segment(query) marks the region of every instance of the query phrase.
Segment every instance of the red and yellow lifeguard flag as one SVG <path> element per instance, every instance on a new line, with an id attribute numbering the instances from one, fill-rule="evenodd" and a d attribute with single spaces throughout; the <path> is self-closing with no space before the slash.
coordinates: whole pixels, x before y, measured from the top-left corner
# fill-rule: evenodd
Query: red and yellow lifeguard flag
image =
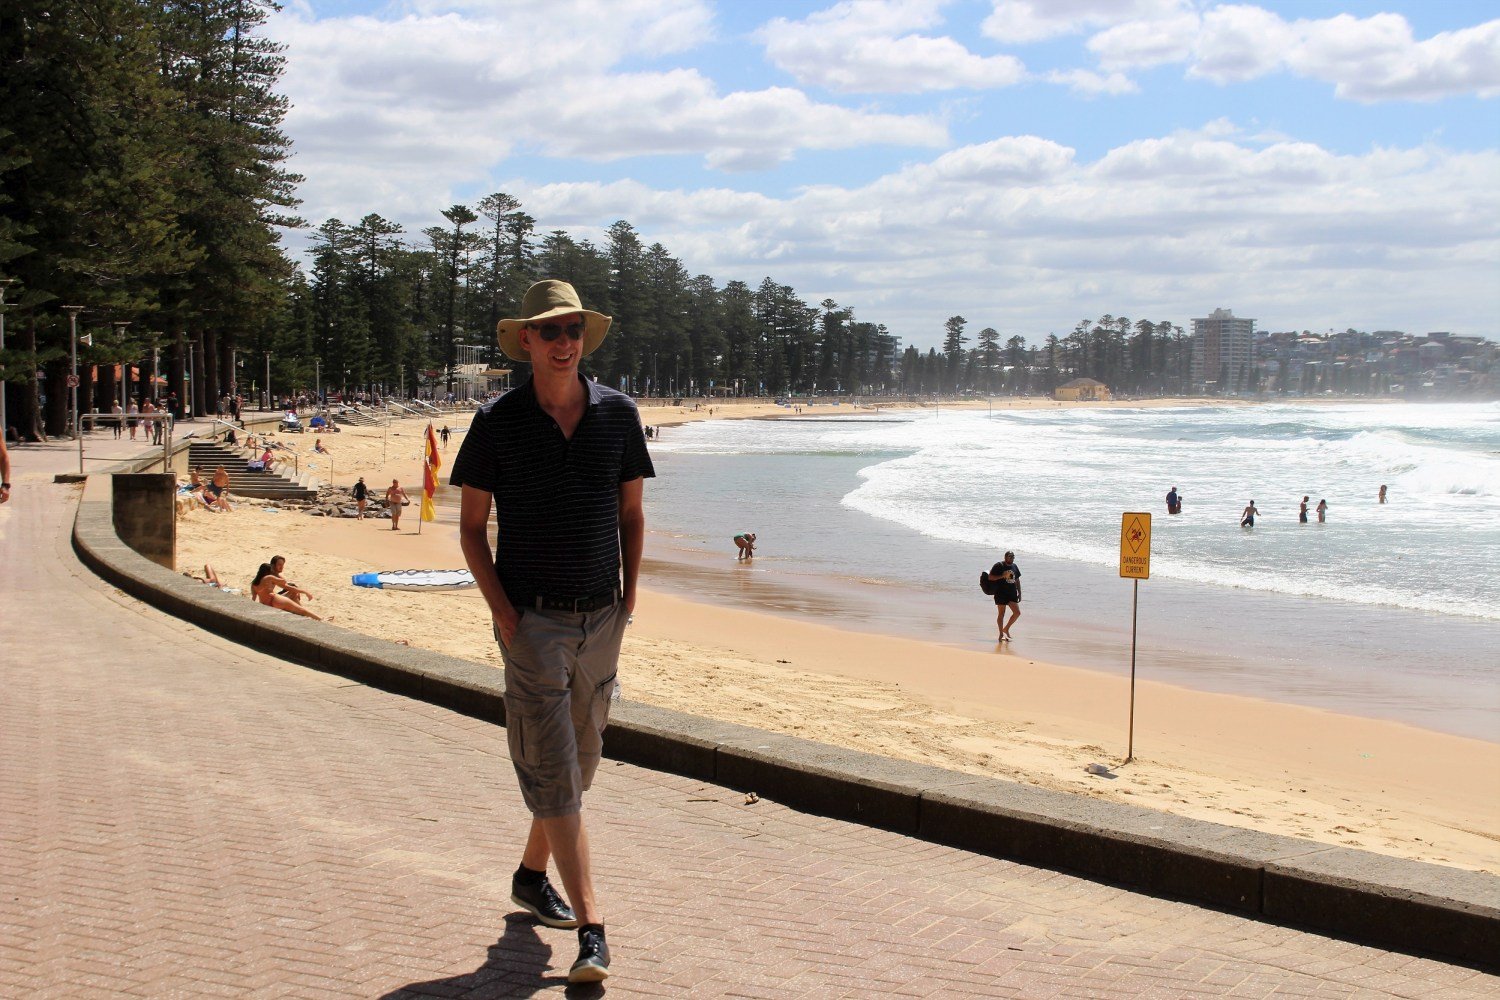
<path id="1" fill-rule="evenodd" d="M 437 437 L 430 421 L 425 433 L 423 494 L 420 510 L 420 520 L 429 522 L 435 520 L 434 496 L 438 485 L 438 472 L 441 467 L 441 460 Z"/>

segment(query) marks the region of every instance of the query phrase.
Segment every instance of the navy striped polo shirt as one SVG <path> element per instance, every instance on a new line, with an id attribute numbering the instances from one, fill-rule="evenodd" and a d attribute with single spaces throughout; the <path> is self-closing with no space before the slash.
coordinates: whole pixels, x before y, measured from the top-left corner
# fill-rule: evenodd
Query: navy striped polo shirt
<path id="1" fill-rule="evenodd" d="M 478 410 L 449 475 L 451 486 L 470 486 L 493 494 L 498 530 L 496 569 L 502 585 L 514 604 L 525 604 L 537 596 L 576 598 L 590 596 L 620 585 L 619 488 L 622 483 L 655 475 L 636 406 L 627 395 L 581 377 L 587 393 L 586 410 L 570 441 L 538 403 L 531 380 Z"/>

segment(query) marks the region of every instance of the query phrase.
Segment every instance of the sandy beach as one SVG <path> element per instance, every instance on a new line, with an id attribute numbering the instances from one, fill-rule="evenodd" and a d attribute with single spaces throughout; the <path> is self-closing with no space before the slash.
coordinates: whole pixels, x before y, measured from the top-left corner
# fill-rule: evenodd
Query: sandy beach
<path id="1" fill-rule="evenodd" d="M 835 622 L 807 616 L 796 620 L 645 591 L 626 639 L 621 674 L 626 698 L 868 751 L 1263 830 L 1467 868 L 1500 873 L 1500 745 L 1309 708 L 1142 681 L 1137 688 L 1134 761 L 1125 766 L 1127 683 L 1121 679 L 1006 652 L 978 651 L 840 629 Z M 428 523 L 418 535 L 415 502 L 396 533 L 382 520 L 327 519 L 243 501 L 229 514 L 194 511 L 178 520 L 178 569 L 212 565 L 227 585 L 245 587 L 257 564 L 274 553 L 288 557 L 287 576 L 313 593 L 312 610 L 337 616 L 337 626 L 499 667 L 485 608 L 475 593 L 419 594 L 354 588 L 350 575 L 371 570 L 462 567 L 454 528 Z M 327 437 L 335 484 L 346 487 L 362 475 L 378 494 L 396 476 L 415 495 L 420 481 L 422 420 L 411 419 L 382 430 L 362 427 Z M 717 402 L 699 408 L 643 405 L 644 422 L 667 427 L 693 420 L 787 415 L 785 407 Z M 322 474 L 309 434 L 282 439 L 302 452 L 303 469 Z M 846 405 L 806 407 L 802 416 L 856 412 Z M 1052 400 L 1010 400 L 1012 407 L 1054 407 Z M 1088 775 L 1089 763 L 1109 764 L 1115 777 Z M 457 433 L 469 420 L 459 414 L 449 424 Z M 456 433 L 446 457 L 450 463 L 462 438 Z M 1185 405 L 1178 400 L 1117 405 Z M 983 410 L 982 399 L 959 405 Z"/>

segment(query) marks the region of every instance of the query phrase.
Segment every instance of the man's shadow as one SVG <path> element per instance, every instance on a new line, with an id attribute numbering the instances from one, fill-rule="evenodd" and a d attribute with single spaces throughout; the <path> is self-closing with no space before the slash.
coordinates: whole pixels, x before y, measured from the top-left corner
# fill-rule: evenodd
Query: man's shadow
<path id="1" fill-rule="evenodd" d="M 498 941 L 489 946 L 486 961 L 473 972 L 446 978 L 408 984 L 381 995 L 381 1000 L 418 1000 L 437 996 L 481 1000 L 488 998 L 531 997 L 541 993 L 561 991 L 569 1000 L 588 1000 L 604 996 L 604 987 L 600 983 L 568 985 L 565 970 L 549 971 L 554 949 L 539 937 L 536 925 L 530 916 L 518 913 L 507 916 L 504 932 Z"/>

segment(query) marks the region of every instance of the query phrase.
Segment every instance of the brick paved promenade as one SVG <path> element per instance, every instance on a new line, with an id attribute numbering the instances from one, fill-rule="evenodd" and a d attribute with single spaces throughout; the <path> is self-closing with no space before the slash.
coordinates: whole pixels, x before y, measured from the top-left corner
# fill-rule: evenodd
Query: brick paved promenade
<path id="1" fill-rule="evenodd" d="M 192 628 L 124 597 L 82 568 L 67 545 L 76 488 L 30 482 L 0 514 L 0 969 L 0 997 L 470 997 L 559 995 L 576 946 L 572 932 L 541 929 L 514 913 L 507 893 L 525 823 L 501 731 L 461 716 L 271 659 Z M 570 995 L 753 997 L 1405 996 L 1432 999 L 1500 995 L 1500 981 L 1460 967 L 1369 949 L 791 811 L 723 788 L 606 761 L 587 805 L 615 966 L 609 982 Z"/>

